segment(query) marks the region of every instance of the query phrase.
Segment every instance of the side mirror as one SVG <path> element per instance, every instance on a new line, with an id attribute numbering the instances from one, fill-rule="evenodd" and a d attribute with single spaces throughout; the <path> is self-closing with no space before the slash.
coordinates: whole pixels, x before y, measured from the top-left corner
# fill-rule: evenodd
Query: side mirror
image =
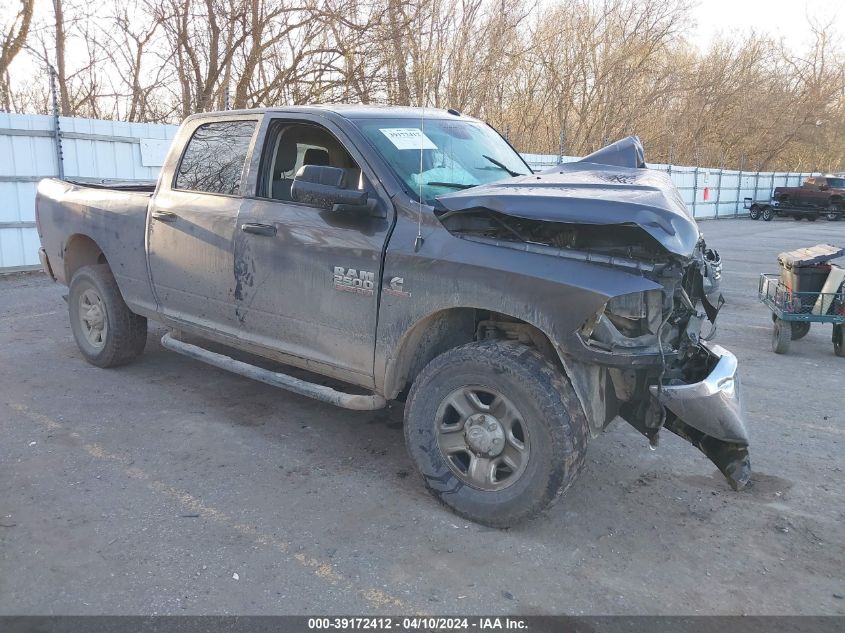
<path id="1" fill-rule="evenodd" d="M 826 191 L 830 189 L 829 185 L 825 184 L 823 185 L 822 185 L 818 188 L 822 191 Z"/>
<path id="2" fill-rule="evenodd" d="M 346 173 L 343 169 L 329 166 L 303 165 L 295 175 L 291 188 L 291 196 L 294 201 L 315 206 L 326 210 L 341 211 L 368 211 L 375 205 L 370 202 L 366 191 L 348 189 L 344 188 Z"/>

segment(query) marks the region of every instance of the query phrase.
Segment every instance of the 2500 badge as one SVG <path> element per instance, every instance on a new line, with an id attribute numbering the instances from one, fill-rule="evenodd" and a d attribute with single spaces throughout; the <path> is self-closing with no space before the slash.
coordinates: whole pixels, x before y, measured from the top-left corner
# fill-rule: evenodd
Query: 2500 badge
<path id="1" fill-rule="evenodd" d="M 375 277 L 373 272 L 348 268 L 341 266 L 334 266 L 334 289 L 369 296 L 374 295 L 374 283 Z"/>

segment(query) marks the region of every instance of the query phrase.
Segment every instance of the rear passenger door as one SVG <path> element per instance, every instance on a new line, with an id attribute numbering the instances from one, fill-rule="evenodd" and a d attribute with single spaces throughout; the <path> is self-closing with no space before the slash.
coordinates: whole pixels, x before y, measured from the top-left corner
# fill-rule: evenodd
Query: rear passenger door
<path id="1" fill-rule="evenodd" d="M 383 249 L 392 222 L 392 206 L 369 168 L 343 132 L 325 121 L 298 117 L 294 119 L 276 118 L 269 122 L 254 197 L 243 201 L 235 241 L 235 268 L 241 272 L 236 300 L 238 316 L 245 336 L 258 345 L 302 360 L 299 364 L 356 384 L 372 387 L 378 292 Z M 307 164 L 332 166 L 345 170 L 345 188 L 367 191 L 377 201 L 376 208 L 383 216 L 336 213 L 293 201 L 290 194 L 292 181 L 299 168 Z"/>
<path id="2" fill-rule="evenodd" d="M 236 280 L 233 251 L 238 213 L 242 202 L 241 189 L 246 160 L 251 151 L 259 121 L 257 117 L 233 117 L 201 123 L 184 132 L 190 136 L 174 170 L 173 178 L 162 182 L 152 200 L 148 222 L 148 247 L 150 272 L 154 291 L 162 314 L 172 320 L 235 336 L 239 326 L 235 310 Z"/>

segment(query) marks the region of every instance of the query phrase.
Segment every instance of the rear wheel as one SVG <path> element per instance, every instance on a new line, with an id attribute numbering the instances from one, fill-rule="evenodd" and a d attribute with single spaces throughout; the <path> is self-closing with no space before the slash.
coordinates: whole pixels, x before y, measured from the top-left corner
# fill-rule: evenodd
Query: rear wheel
<path id="1" fill-rule="evenodd" d="M 431 494 L 463 517 L 489 526 L 505 528 L 536 515 L 556 499 L 573 483 L 584 464 L 588 435 L 586 418 L 570 384 L 560 371 L 533 348 L 509 342 L 485 341 L 452 349 L 434 359 L 415 380 L 406 403 L 405 414 L 405 437 L 407 447 Z"/>
<path id="2" fill-rule="evenodd" d="M 802 216 L 798 215 L 793 216 L 793 217 L 795 221 L 799 221 L 802 220 Z"/>
<path id="3" fill-rule="evenodd" d="M 813 222 L 817 221 L 818 217 L 818 215 L 808 215 L 807 218 L 808 221 Z"/>
<path id="4" fill-rule="evenodd" d="M 144 350 L 147 336 L 147 319 L 128 310 L 108 265 L 103 264 L 82 267 L 74 274 L 69 287 L 68 304 L 71 328 L 78 347 L 87 361 L 99 367 L 112 367 L 130 362 Z"/>
<path id="5" fill-rule="evenodd" d="M 784 354 L 788 352 L 791 339 L 791 327 L 784 321 L 776 318 L 773 325 L 772 348 L 775 354 Z"/>
<path id="6" fill-rule="evenodd" d="M 799 340 L 805 336 L 810 330 L 811 323 L 804 321 L 790 321 L 791 331 L 791 340 Z"/>
<path id="7" fill-rule="evenodd" d="M 751 219 L 757 221 L 760 217 L 760 210 L 759 206 L 755 205 L 750 206 L 750 210 L 749 214 Z"/>
<path id="8" fill-rule="evenodd" d="M 840 357 L 845 357 L 845 327 L 841 324 L 834 324 L 833 329 L 832 339 L 834 347 L 834 353 Z"/>
<path id="9" fill-rule="evenodd" d="M 772 220 L 774 214 L 772 208 L 768 206 L 763 208 L 761 215 L 762 219 L 767 222 Z"/>

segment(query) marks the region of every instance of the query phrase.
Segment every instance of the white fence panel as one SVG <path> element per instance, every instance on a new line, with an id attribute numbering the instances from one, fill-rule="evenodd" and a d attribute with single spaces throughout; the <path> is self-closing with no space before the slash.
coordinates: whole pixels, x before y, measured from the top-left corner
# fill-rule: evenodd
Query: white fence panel
<path id="1" fill-rule="evenodd" d="M 35 192 L 38 178 L 58 175 L 54 117 L 44 115 L 21 115 L 0 113 L 0 270 L 12 270 L 37 266 L 38 237 L 35 227 Z M 64 175 L 69 178 L 96 179 L 155 180 L 165 151 L 178 126 L 61 117 L 59 121 L 62 142 Z M 698 167 L 652 164 L 649 168 L 667 171 L 695 218 L 734 217 L 744 214 L 743 198 L 768 199 L 774 187 L 782 185 L 798 186 L 809 173 L 742 172 Z M 537 171 L 565 162 L 577 161 L 578 157 L 526 153 L 522 156 Z"/>
<path id="2" fill-rule="evenodd" d="M 56 149 L 54 117 L 45 115 L 23 115 L 0 113 L 0 270 L 16 270 L 38 266 L 37 254 L 39 243 L 35 226 L 35 192 L 39 178 L 59 175 Z M 162 153 L 146 151 L 147 159 L 142 155 L 141 146 L 157 148 L 173 139 L 177 126 L 60 117 L 59 122 L 65 177 L 87 179 L 155 180 L 158 174 L 160 161 L 150 161 L 149 156 Z"/>

